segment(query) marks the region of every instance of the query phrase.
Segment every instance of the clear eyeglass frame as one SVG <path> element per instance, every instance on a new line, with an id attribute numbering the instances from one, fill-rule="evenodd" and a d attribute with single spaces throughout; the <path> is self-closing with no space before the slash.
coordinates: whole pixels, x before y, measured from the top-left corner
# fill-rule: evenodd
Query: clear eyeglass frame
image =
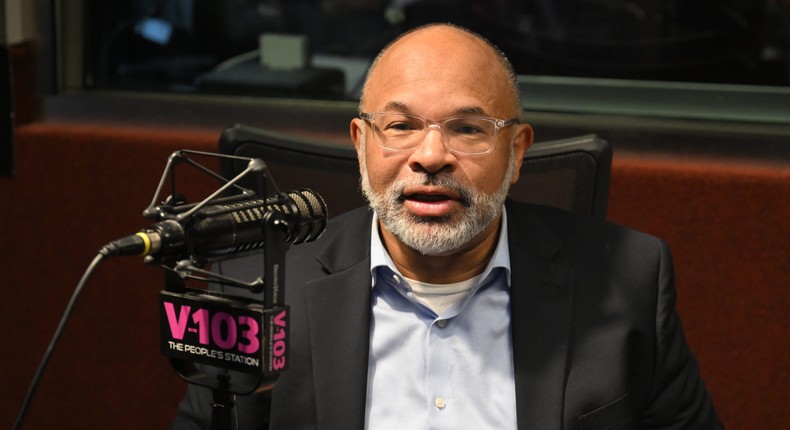
<path id="1" fill-rule="evenodd" d="M 428 120 L 417 115 L 397 112 L 378 112 L 374 113 L 360 112 L 359 117 L 369 123 L 374 131 L 378 131 L 380 139 L 376 139 L 379 146 L 388 151 L 406 151 L 413 150 L 420 146 L 429 129 L 439 130 L 446 148 L 452 152 L 465 155 L 484 155 L 490 153 L 495 147 L 499 130 L 509 126 L 519 124 L 519 118 L 501 119 L 483 116 L 454 116 L 435 121 Z M 494 128 L 487 133 L 477 133 L 471 134 L 465 138 L 459 138 L 448 132 L 448 125 L 456 124 L 467 131 L 474 130 L 476 126 Z M 377 119 L 384 120 L 389 117 L 394 117 L 402 120 L 393 122 L 398 128 L 392 127 L 389 132 L 381 129 L 381 124 L 377 124 Z M 414 128 L 403 129 L 404 124 Z"/>

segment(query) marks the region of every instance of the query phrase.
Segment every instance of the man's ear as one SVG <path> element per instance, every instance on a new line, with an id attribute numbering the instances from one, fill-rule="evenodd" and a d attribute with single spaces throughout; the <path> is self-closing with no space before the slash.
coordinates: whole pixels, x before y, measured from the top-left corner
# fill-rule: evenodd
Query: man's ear
<path id="1" fill-rule="evenodd" d="M 359 118 L 353 118 L 350 123 L 350 135 L 358 154 L 360 150 L 360 144 L 364 131 L 365 124 L 363 120 Z"/>
<path id="2" fill-rule="evenodd" d="M 514 155 L 513 159 L 514 167 L 514 173 L 511 182 L 511 186 L 519 180 L 520 170 L 523 161 L 524 155 L 529 148 L 533 143 L 534 132 L 530 124 L 519 124 L 517 127 L 516 134 L 513 140 L 513 151 Z"/>
<path id="3" fill-rule="evenodd" d="M 361 144 L 364 138 L 366 132 L 365 128 L 366 124 L 363 119 L 357 118 L 351 119 L 350 128 L 350 135 L 353 142 L 356 150 L 360 175 L 364 174 L 362 167 L 363 162 L 365 154 L 361 153 L 363 149 Z"/>

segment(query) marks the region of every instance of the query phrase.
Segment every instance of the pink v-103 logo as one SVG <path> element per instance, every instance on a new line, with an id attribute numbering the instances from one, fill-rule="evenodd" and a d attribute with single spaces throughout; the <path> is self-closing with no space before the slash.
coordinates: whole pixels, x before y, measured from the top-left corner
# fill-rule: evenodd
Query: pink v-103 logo
<path id="1" fill-rule="evenodd" d="M 256 354 L 260 348 L 260 325 L 256 319 L 246 315 L 233 315 L 227 312 L 219 311 L 213 313 L 204 308 L 193 308 L 189 305 L 181 305 L 177 313 L 175 304 L 165 300 L 163 304 L 172 339 L 183 341 L 187 332 L 196 334 L 198 341 L 201 345 L 213 345 L 225 350 L 235 350 L 244 354 Z"/>
<path id="2" fill-rule="evenodd" d="M 271 363 L 273 369 L 278 371 L 284 369 L 286 365 L 286 359 L 287 345 L 286 341 L 287 327 L 287 314 L 286 310 L 281 310 L 272 320 L 272 334 L 271 338 L 272 342 L 271 347 L 272 358 Z"/>

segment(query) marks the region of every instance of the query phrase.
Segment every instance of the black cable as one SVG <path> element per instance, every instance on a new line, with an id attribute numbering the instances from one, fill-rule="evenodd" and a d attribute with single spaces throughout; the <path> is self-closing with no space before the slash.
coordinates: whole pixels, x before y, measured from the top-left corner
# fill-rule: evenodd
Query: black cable
<path id="1" fill-rule="evenodd" d="M 62 334 L 66 324 L 87 281 L 95 270 L 98 265 L 107 256 L 100 251 L 93 260 L 86 270 L 76 287 L 44 355 L 29 387 L 22 406 L 17 417 L 12 430 L 18 430 L 22 424 L 43 373 Z"/>

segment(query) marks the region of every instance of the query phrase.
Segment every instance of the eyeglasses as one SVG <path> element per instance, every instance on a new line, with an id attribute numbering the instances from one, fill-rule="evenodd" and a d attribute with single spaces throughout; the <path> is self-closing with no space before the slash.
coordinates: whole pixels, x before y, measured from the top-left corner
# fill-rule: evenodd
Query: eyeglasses
<path id="1" fill-rule="evenodd" d="M 443 138 L 443 142 L 450 151 L 461 154 L 472 155 L 481 155 L 489 153 L 494 147 L 499 129 L 520 123 L 517 118 L 505 120 L 480 116 L 460 116 L 447 118 L 434 122 L 412 114 L 387 112 L 371 113 L 361 112 L 360 118 L 369 122 L 381 138 L 376 140 L 383 149 L 394 151 L 403 151 L 415 149 L 420 145 L 429 128 L 439 130 Z"/>

